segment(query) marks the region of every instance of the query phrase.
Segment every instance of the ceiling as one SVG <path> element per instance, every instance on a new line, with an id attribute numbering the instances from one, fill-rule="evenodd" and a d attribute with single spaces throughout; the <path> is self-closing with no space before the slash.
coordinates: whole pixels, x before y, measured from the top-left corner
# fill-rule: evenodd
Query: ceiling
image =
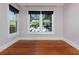
<path id="1" fill-rule="evenodd" d="M 18 5 L 23 6 L 53 6 L 64 5 L 64 3 L 18 3 Z"/>

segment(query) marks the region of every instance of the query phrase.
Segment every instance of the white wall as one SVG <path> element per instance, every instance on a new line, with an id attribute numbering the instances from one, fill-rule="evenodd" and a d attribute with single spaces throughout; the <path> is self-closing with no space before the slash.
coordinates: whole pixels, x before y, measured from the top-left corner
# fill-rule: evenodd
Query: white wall
<path id="1" fill-rule="evenodd" d="M 64 5 L 64 34 L 65 40 L 72 42 L 69 44 L 72 44 L 74 47 L 79 48 L 79 4 L 73 4 L 75 3 L 71 4 L 68 4 Z"/>
<path id="2" fill-rule="evenodd" d="M 32 6 L 29 6 L 25 7 L 21 7 L 20 10 L 20 24 L 19 25 L 20 29 L 19 27 L 20 36 L 21 38 L 25 38 L 38 39 L 45 39 L 43 38 L 47 39 L 45 38 L 49 39 L 52 38 L 50 39 L 57 38 L 62 38 L 63 36 L 63 6 L 49 6 L 51 7 L 47 6 L 49 7 L 43 6 L 34 6 L 36 7 Z M 28 25 L 29 27 L 28 23 L 29 19 L 28 18 L 28 11 L 31 10 L 32 11 L 39 10 L 37 11 L 41 10 L 39 11 L 44 10 L 44 11 L 47 10 L 45 11 L 50 10 L 55 12 L 55 25 L 56 31 L 55 32 L 57 33 L 53 34 L 32 34 L 28 33 Z"/>
<path id="3" fill-rule="evenodd" d="M 7 37 L 8 39 L 8 20 L 7 22 L 8 18 L 7 20 L 8 11 L 7 13 L 8 9 L 8 5 L 6 4 L 0 4 L 0 46 L 1 46 L 7 42 L 8 41 Z"/>
<path id="4" fill-rule="evenodd" d="M 9 30 L 8 25 L 9 27 L 8 21 L 8 17 L 9 5 L 5 3 L 6 4 L 0 4 L 0 51 L 9 46 L 11 44 L 7 45 L 7 44 L 13 41 L 14 39 L 15 41 L 15 38 L 19 35 L 15 36 L 17 35 L 9 37 L 9 35 L 8 28 Z M 12 3 L 12 5 L 13 5 L 13 4 Z"/>

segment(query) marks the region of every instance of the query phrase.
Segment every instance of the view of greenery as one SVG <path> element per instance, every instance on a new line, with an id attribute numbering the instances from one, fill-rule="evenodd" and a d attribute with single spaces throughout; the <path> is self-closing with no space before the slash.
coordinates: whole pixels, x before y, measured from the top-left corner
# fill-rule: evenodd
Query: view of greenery
<path id="1" fill-rule="evenodd" d="M 35 14 L 31 14 L 30 29 L 30 32 L 48 32 L 52 31 L 52 26 L 51 21 L 52 23 L 51 16 L 51 15 L 44 14 L 42 17 L 42 19 L 43 23 L 42 21 L 43 25 L 42 30 L 40 30 L 39 24 L 40 26 L 39 22 L 40 18 L 39 15 Z"/>
<path id="2" fill-rule="evenodd" d="M 15 33 L 17 31 L 16 28 L 16 20 L 11 20 L 9 21 L 10 25 L 10 33 Z"/>
<path id="3" fill-rule="evenodd" d="M 16 20 L 12 19 L 14 20 L 9 20 L 9 24 L 15 26 L 16 26 Z"/>
<path id="4" fill-rule="evenodd" d="M 9 14 L 9 23 L 10 27 L 9 30 L 10 28 L 9 33 L 15 33 L 17 30 L 17 25 L 16 21 L 17 23 L 16 18 L 16 14 L 14 12 L 10 11 Z"/>
<path id="5" fill-rule="evenodd" d="M 52 17 L 51 16 L 53 15 L 49 14 L 51 15 L 45 14 L 44 13 L 42 17 L 43 19 L 43 26 L 46 30 L 46 32 L 51 32 L 52 30 Z"/>
<path id="6" fill-rule="evenodd" d="M 32 20 L 31 23 L 31 27 L 37 28 L 39 25 L 39 21 L 37 20 Z"/>

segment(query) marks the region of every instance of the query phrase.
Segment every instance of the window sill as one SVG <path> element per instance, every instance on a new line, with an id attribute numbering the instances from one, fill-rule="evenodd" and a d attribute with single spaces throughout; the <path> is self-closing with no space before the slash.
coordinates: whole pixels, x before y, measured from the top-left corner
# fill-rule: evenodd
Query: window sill
<path id="1" fill-rule="evenodd" d="M 56 34 L 53 32 L 27 32 L 30 34 Z"/>

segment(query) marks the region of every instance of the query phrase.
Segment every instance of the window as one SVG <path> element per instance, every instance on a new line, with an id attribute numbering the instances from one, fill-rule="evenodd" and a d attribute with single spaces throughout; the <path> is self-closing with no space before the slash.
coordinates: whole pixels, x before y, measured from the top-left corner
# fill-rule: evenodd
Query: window
<path id="1" fill-rule="evenodd" d="M 14 6 L 9 5 L 9 33 L 13 33 L 17 32 L 17 15 L 19 11 L 13 7 Z"/>
<path id="2" fill-rule="evenodd" d="M 30 27 L 29 31 L 32 32 L 54 32 L 54 28 L 55 30 L 54 26 L 54 22 L 53 11 L 29 11 L 30 17 Z"/>
<path id="3" fill-rule="evenodd" d="M 52 32 L 52 14 L 43 14 L 42 17 L 42 21 L 43 25 L 42 28 L 44 29 L 41 29 L 45 32 Z"/>

